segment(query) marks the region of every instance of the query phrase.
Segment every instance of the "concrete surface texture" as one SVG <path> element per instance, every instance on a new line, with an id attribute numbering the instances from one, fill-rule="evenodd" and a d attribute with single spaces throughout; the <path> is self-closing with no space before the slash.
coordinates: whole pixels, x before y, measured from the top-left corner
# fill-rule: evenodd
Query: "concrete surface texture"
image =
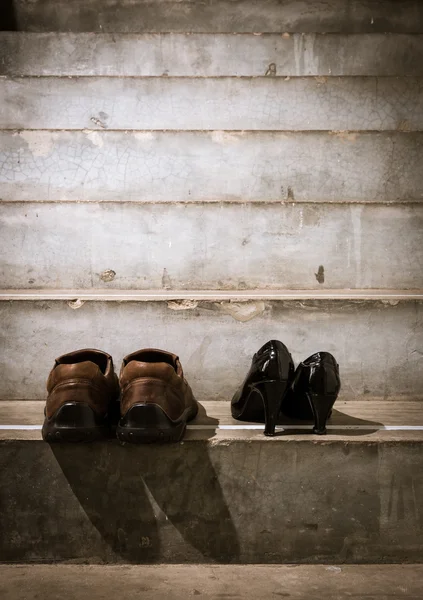
<path id="1" fill-rule="evenodd" d="M 414 205 L 280 204 L 198 204 L 58 203 L 6 203 L 1 209 L 2 255 L 1 279 L 3 288 L 75 288 L 159 289 L 323 289 L 362 288 L 423 289 L 423 258 L 423 207 Z"/>
<path id="2" fill-rule="evenodd" d="M 18 419 L 0 429 L 0 562 L 57 562 L 125 563 L 128 595 L 148 597 L 264 597 L 349 598 L 422 598 L 421 566 L 343 567 L 347 563 L 423 563 L 422 363 L 422 302 L 324 300 L 272 301 L 257 297 L 243 301 L 86 302 L 77 299 L 83 290 L 288 289 L 331 290 L 422 289 L 421 212 L 423 208 L 422 53 L 423 3 L 418 0 L 303 0 L 206 0 L 110 0 L 106 2 L 79 0 L 7 0 L 3 13 L 9 33 L 1 35 L 0 197 L 2 201 L 2 285 L 24 295 L 24 288 L 76 289 L 72 301 L 0 301 L 0 400 L 10 400 L 0 411 Z M 121 447 L 115 439 L 87 446 L 50 446 L 40 441 L 39 429 L 26 430 L 19 411 L 41 413 L 41 405 L 18 400 L 45 399 L 45 379 L 57 355 L 86 346 L 111 351 L 118 369 L 122 356 L 143 346 L 161 347 L 178 353 L 198 401 L 213 401 L 213 411 L 204 409 L 182 443 L 165 446 Z M 342 390 L 328 437 L 290 430 L 270 440 L 244 426 L 227 434 L 222 424 L 231 396 L 244 377 L 254 352 L 272 337 L 285 341 L 297 363 L 318 350 L 333 352 L 341 366 Z M 20 585 L 20 595 L 77 597 L 95 589 L 98 598 L 122 594 L 121 570 L 49 570 L 46 566 L 27 571 L 11 567 L 0 568 L 0 597 L 9 599 Z M 307 567 L 260 571 L 233 564 L 294 563 Z M 197 563 L 196 567 L 131 568 L 129 564 Z M 207 563 L 232 563 L 225 572 Z M 389 424 L 417 427 L 391 432 Z"/>
<path id="3" fill-rule="evenodd" d="M 254 351 L 269 338 L 280 338 L 290 346 L 297 362 L 317 350 L 331 350 L 341 363 L 344 398 L 421 399 L 421 303 L 415 300 L 390 304 L 370 301 L 376 289 L 393 290 L 396 299 L 404 291 L 422 293 L 423 105 L 422 98 L 423 4 L 416 0 L 311 1 L 265 0 L 212 1 L 118 0 L 103 2 L 20 0 L 6 5 L 9 32 L 0 34 L 1 64 L 0 168 L 2 287 L 15 290 L 15 298 L 25 298 L 28 290 L 75 290 L 67 301 L 1 302 L 3 357 L 0 399 L 43 398 L 45 378 L 56 355 L 83 346 L 96 346 L 112 352 L 118 364 L 125 353 L 150 344 L 179 352 L 200 400 L 228 400 L 245 374 Z M 192 300 L 134 303 L 127 292 L 191 290 L 202 292 L 252 290 L 244 302 Z M 258 297 L 256 292 L 315 290 L 315 300 L 283 302 Z M 123 302 L 82 303 L 80 294 L 95 291 L 123 291 Z M 370 294 L 357 302 L 322 300 L 319 291 L 350 293 Z"/>
<path id="4" fill-rule="evenodd" d="M 255 34 L 182 34 L 160 33 L 153 34 L 55 33 L 0 32 L 0 75 L 17 76 L 136 76 L 140 77 L 163 76 L 215 77 L 226 76 L 238 77 L 255 76 L 284 77 L 291 76 L 421 76 L 423 57 L 423 34 L 321 34 L 315 33 Z"/>
<path id="5" fill-rule="evenodd" d="M 265 0 L 259 3 L 254 0 L 242 0 L 238 1 L 218 0 L 203 2 L 188 0 L 173 2 L 166 0 L 110 0 L 106 3 L 100 1 L 88 3 L 84 0 L 75 0 L 71 3 L 66 0 L 16 0 L 13 5 L 13 14 L 9 27 L 22 31 L 56 31 L 139 32 L 171 31 L 180 32 L 282 32 L 286 31 L 303 32 L 387 32 L 421 32 L 423 28 L 423 8 L 420 0 L 404 0 L 400 3 L 395 0 L 364 0 L 352 3 L 348 0 L 306 0 L 300 3 L 289 0 Z"/>
<path id="6" fill-rule="evenodd" d="M 49 445 L 42 441 L 6 440 L 0 442 L 0 485 L 1 517 L 0 560 L 4 562 L 40 562 L 57 561 L 101 563 L 357 563 L 422 562 L 423 462 L 421 440 L 400 442 L 364 441 L 348 432 L 330 440 L 304 435 L 303 439 L 275 438 L 214 439 L 210 431 L 211 438 L 169 445 L 121 446 L 115 441 L 86 445 Z"/>
<path id="7" fill-rule="evenodd" d="M 0 128 L 5 129 L 108 129 L 138 130 L 175 129 L 198 130 L 378 130 L 400 130 L 423 131 L 423 79 L 419 77 L 390 78 L 366 77 L 295 78 L 289 79 L 272 77 L 258 78 L 138 78 L 123 79 L 105 78 L 36 78 L 0 79 L 0 102 L 3 108 L 0 117 Z"/>
<path id="8" fill-rule="evenodd" d="M 198 400 L 229 400 L 247 372 L 254 352 L 269 339 L 281 339 L 291 351 L 296 364 L 316 351 L 325 350 L 333 353 L 341 366 L 342 389 L 341 399 L 395 398 L 395 402 L 407 399 L 421 399 L 422 348 L 422 304 L 418 302 L 400 302 L 394 306 L 380 302 L 313 301 L 295 302 L 204 303 L 186 310 L 184 304 L 155 302 L 139 303 L 89 302 L 81 306 L 76 302 L 0 302 L 0 319 L 3 324 L 0 341 L 1 370 L 0 399 L 45 399 L 45 380 L 56 356 L 82 347 L 96 347 L 111 353 L 118 367 L 123 356 L 142 347 L 164 348 L 179 354 L 187 377 Z M 241 322 L 247 316 L 249 321 Z"/>
<path id="9" fill-rule="evenodd" d="M 179 600 L 183 598 L 198 597 L 203 600 L 213 600 L 227 598 L 234 600 L 254 600 L 258 598 L 291 598 L 295 600 L 308 600 L 311 596 L 328 600 L 348 600 L 353 596 L 368 600 L 420 600 L 423 594 L 423 570 L 421 565 L 359 566 L 263 566 L 165 566 L 138 567 L 106 566 L 29 566 L 0 566 L 0 590 L 3 600 L 12 600 L 23 596 L 28 600 L 35 600 L 40 597 L 51 600 L 63 595 L 69 600 L 76 600 L 87 597 L 97 600 L 120 596 L 150 600 Z"/>
<path id="10" fill-rule="evenodd" d="M 238 132 L 216 131 L 211 132 L 143 131 L 132 132 L 99 130 L 69 131 L 0 131 L 0 197 L 6 201 L 130 201 L 158 202 L 227 201 L 243 202 L 254 201 L 321 201 L 325 202 L 352 201 L 366 202 L 421 201 L 423 193 L 423 132 L 417 132 L 258 132 Z M 101 119 L 100 111 L 92 116 Z"/>

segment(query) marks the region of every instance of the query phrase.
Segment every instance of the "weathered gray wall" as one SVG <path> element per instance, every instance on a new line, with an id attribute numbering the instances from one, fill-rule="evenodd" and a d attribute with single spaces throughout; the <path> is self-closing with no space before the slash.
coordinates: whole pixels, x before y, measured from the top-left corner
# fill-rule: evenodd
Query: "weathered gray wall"
<path id="1" fill-rule="evenodd" d="M 165 76 L 213 77 L 226 76 L 272 76 L 276 77 L 299 76 L 421 76 L 423 57 L 423 34 L 339 34 L 297 33 L 248 35 L 242 34 L 128 34 L 124 35 L 106 34 L 45 33 L 40 34 L 0 32 L 0 75 L 21 76 L 136 76 L 140 77 Z"/>
<path id="2" fill-rule="evenodd" d="M 209 204 L 67 203 L 28 203 L 5 203 L 0 212 L 3 251 L 0 277 L 5 288 L 59 288 L 178 289 L 331 289 L 348 288 L 423 289 L 423 206 L 412 204 L 399 205 L 325 204 Z M 107 268 L 117 273 L 112 282 L 105 283 L 100 277 Z"/>
<path id="3" fill-rule="evenodd" d="M 314 201 L 330 202 L 345 201 L 371 202 L 420 201 L 423 196 L 423 133 L 383 132 L 240 132 L 214 131 L 210 132 L 146 131 L 30 131 L 18 132 L 0 131 L 0 198 L 9 201 L 23 200 L 50 201 L 67 200 L 165 202 L 214 201 Z M 101 118 L 101 110 L 93 114 L 93 118 Z"/>
<path id="4" fill-rule="evenodd" d="M 188 379 L 198 399 L 229 401 L 248 370 L 252 354 L 269 339 L 276 338 L 284 341 L 292 353 L 296 364 L 316 351 L 327 350 L 336 356 L 340 364 L 342 383 L 341 398 L 391 399 L 421 398 L 423 325 L 422 303 L 409 301 L 397 303 L 328 301 L 290 302 L 255 302 L 250 304 L 206 303 L 190 310 L 174 310 L 178 305 L 159 302 L 89 302 L 77 309 L 70 308 L 66 302 L 17 302 L 0 302 L 0 320 L 2 324 L 0 343 L 0 397 L 6 399 L 43 398 L 45 394 L 45 380 L 56 356 L 77 348 L 96 347 L 112 353 L 118 369 L 123 356 L 142 347 L 163 347 L 179 354 Z M 256 316 L 248 322 L 238 322 L 246 312 Z"/>
<path id="5" fill-rule="evenodd" d="M 132 78 L 128 79 L 100 78 L 38 78 L 0 79 L 0 128 L 5 129 L 65 129 L 102 128 L 132 130 L 183 129 L 188 130 L 342 130 L 423 130 L 423 77 L 394 78 L 379 77 L 281 78 L 236 78 L 230 77 L 208 78 Z"/>
<path id="6" fill-rule="evenodd" d="M 423 4 L 416 0 L 334 0 L 314 2 L 231 0 L 206 1 L 118 0 L 106 2 L 21 0 L 15 1 L 16 32 L 0 33 L 0 169 L 2 286 L 24 297 L 25 289 L 92 290 L 229 289 L 330 290 L 392 289 L 394 299 L 404 290 L 422 290 L 423 132 Z M 191 311 L 172 311 L 163 303 L 87 303 L 75 312 L 64 302 L 1 302 L 3 325 L 0 398 L 43 397 L 45 378 L 55 355 L 86 345 L 112 350 L 117 362 L 128 351 L 150 344 L 179 352 L 199 399 L 229 399 L 259 344 L 278 336 L 290 346 L 297 361 L 317 350 L 332 350 L 341 364 L 344 397 L 422 398 L 421 304 L 410 301 L 394 305 L 366 302 L 266 303 L 257 298 L 251 304 L 202 304 Z M 246 312 L 255 317 L 244 323 L 235 320 Z M 109 268 L 116 272 L 111 281 L 102 274 Z"/>

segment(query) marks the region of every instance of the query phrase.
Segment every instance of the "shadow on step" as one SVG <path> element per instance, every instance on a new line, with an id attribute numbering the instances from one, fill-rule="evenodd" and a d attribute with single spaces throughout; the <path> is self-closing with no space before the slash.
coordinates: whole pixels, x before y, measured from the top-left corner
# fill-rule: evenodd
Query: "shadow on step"
<path id="1" fill-rule="evenodd" d="M 199 424 L 208 428 L 204 430 L 204 439 L 212 438 L 215 435 L 217 426 L 219 425 L 219 419 L 211 416 L 207 414 L 207 412 L 205 408 L 202 404 L 198 402 L 198 413 L 195 419 L 192 423 Z"/>
<path id="2" fill-rule="evenodd" d="M 327 430 L 328 434 L 332 435 L 347 437 L 368 435 L 376 432 L 383 428 L 383 424 L 375 420 L 366 420 L 343 413 L 337 409 L 333 409 L 332 415 L 327 424 Z M 282 417 L 278 422 L 281 427 L 288 426 L 278 435 L 312 434 L 313 421 L 303 421 L 291 419 L 287 417 Z"/>
<path id="3" fill-rule="evenodd" d="M 383 423 L 375 420 L 364 419 L 352 416 L 333 408 L 331 417 L 327 422 L 327 433 L 332 436 L 340 436 L 346 438 L 367 435 L 374 433 L 384 428 Z M 305 436 L 313 434 L 313 428 L 314 422 L 311 420 L 302 420 L 292 419 L 282 414 L 277 423 L 279 429 L 276 432 L 275 437 L 291 436 L 294 435 Z M 258 424 L 258 421 L 236 421 L 232 419 L 231 422 L 242 431 L 243 424 Z M 216 429 L 210 429 L 210 434 L 206 437 L 213 437 Z M 262 422 L 264 427 L 264 415 Z M 203 418 L 200 422 L 203 424 Z M 323 435 L 322 440 L 325 440 Z"/>
<path id="4" fill-rule="evenodd" d="M 103 542 L 93 542 L 93 530 L 88 529 L 90 540 L 82 554 L 89 557 L 93 553 L 106 562 L 120 560 L 131 563 L 186 562 L 187 558 L 196 562 L 236 562 L 239 555 L 239 545 L 237 535 L 219 481 L 218 476 L 208 454 L 206 439 L 198 442 L 190 442 L 188 452 L 184 444 L 175 444 L 147 446 L 120 446 L 115 442 L 86 445 L 51 445 L 51 449 L 64 475 L 81 507 L 102 538 Z M 104 541 L 108 547 L 104 556 Z"/>

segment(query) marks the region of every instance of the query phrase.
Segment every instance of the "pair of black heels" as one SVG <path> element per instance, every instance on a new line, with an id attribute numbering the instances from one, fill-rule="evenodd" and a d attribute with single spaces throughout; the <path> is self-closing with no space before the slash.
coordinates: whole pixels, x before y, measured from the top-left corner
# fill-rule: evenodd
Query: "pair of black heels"
<path id="1" fill-rule="evenodd" d="M 300 364 L 296 370 L 290 353 L 284 344 L 276 340 L 270 340 L 253 357 L 251 367 L 243 383 L 232 399 L 232 415 L 236 420 L 264 422 L 265 426 L 264 434 L 268 436 L 275 435 L 276 422 L 281 412 L 291 418 L 305 420 L 314 420 L 313 434 L 326 434 L 326 424 L 338 395 L 340 388 L 339 366 L 333 356 L 327 352 L 319 352 L 312 355 Z"/>

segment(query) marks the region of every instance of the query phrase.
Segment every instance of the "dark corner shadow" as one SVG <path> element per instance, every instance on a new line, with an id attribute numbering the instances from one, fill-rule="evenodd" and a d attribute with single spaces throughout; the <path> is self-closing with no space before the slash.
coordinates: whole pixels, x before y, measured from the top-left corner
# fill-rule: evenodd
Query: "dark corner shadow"
<path id="1" fill-rule="evenodd" d="M 121 446 L 117 441 L 80 445 L 51 444 L 51 449 L 79 504 L 105 543 L 97 549 L 97 555 L 105 562 L 119 561 L 135 563 L 185 562 L 189 560 L 203 562 L 237 562 L 239 554 L 238 537 L 218 479 L 218 474 L 212 464 L 207 450 L 207 437 L 175 444 L 129 445 Z M 63 524 L 66 532 L 73 524 L 69 522 Z M 90 544 L 97 545 L 95 531 Z M 201 419 L 209 419 L 204 412 Z"/>
<path id="2" fill-rule="evenodd" d="M 18 31 L 16 15 L 15 6 L 15 0 L 1 0 L 0 21 L 0 31 Z"/>
<path id="3" fill-rule="evenodd" d="M 376 432 L 384 425 L 374 420 L 368 420 L 362 419 L 348 415 L 336 409 L 333 409 L 332 416 L 327 422 L 327 433 L 331 435 L 352 437 L 368 435 Z M 278 422 L 279 426 L 289 425 L 289 428 L 279 432 L 279 435 L 293 435 L 312 434 L 313 421 L 303 421 L 291 419 L 282 415 Z M 295 429 L 295 425 L 301 426 L 301 428 Z M 307 425 L 307 429 L 303 428 Z"/>

